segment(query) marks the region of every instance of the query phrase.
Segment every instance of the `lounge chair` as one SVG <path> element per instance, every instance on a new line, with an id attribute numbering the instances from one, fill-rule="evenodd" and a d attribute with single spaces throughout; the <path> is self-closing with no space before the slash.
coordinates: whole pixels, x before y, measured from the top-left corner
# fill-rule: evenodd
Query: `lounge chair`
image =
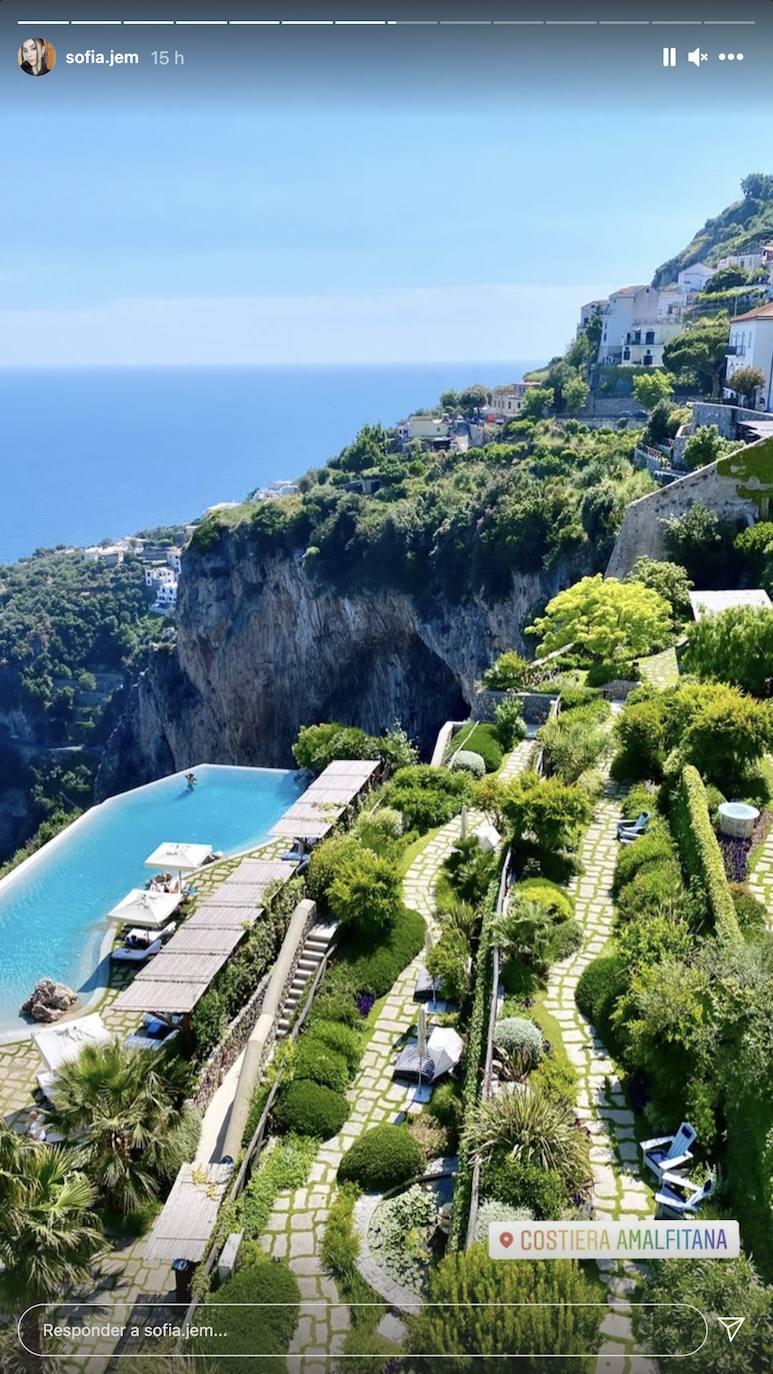
<path id="1" fill-rule="evenodd" d="M 660 1189 L 656 1195 L 656 1201 L 659 1215 L 677 1217 L 695 1214 L 700 1206 L 714 1192 L 715 1180 L 710 1175 L 701 1187 L 696 1186 L 687 1178 L 677 1173 L 667 1172 L 662 1175 L 660 1182 Z"/>
<path id="2" fill-rule="evenodd" d="M 142 963 L 156 954 L 162 949 L 162 939 L 158 937 L 146 946 L 133 947 L 122 946 L 114 950 L 111 955 L 112 960 L 129 963 Z"/>
<path id="3" fill-rule="evenodd" d="M 628 842 L 632 839 L 637 837 L 645 833 L 651 818 L 651 813 L 643 810 L 636 819 L 632 821 L 624 820 L 619 821 L 617 825 L 617 836 L 619 840 L 623 840 Z"/>
<path id="4" fill-rule="evenodd" d="M 688 1163 L 693 1157 L 691 1149 L 698 1135 L 695 1130 L 688 1122 L 683 1122 L 675 1134 L 640 1142 L 643 1161 L 660 1182 L 668 1171 L 672 1172 Z"/>

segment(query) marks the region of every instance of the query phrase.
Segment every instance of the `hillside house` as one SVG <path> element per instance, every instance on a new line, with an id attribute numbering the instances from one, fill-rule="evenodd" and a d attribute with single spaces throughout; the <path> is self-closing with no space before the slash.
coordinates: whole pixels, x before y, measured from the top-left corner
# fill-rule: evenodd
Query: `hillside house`
<path id="1" fill-rule="evenodd" d="M 538 384 L 534 382 L 521 381 L 499 386 L 493 388 L 491 398 L 490 410 L 495 419 L 509 419 L 519 415 L 524 399 L 529 389 Z"/>
<path id="2" fill-rule="evenodd" d="M 679 290 L 687 295 L 691 295 L 704 290 L 708 281 L 712 278 L 717 269 L 701 261 L 679 271 L 677 278 L 677 285 Z"/>
<path id="3" fill-rule="evenodd" d="M 664 347 L 682 328 L 683 309 L 686 302 L 686 293 L 676 287 L 661 289 L 644 285 L 636 285 L 611 293 L 608 304 L 603 314 L 603 326 L 598 359 L 600 363 L 658 368 L 662 365 Z"/>
<path id="4" fill-rule="evenodd" d="M 773 402 L 773 301 L 737 317 L 731 324 L 727 356 L 726 378 L 724 388 L 725 396 L 736 395 L 732 383 L 734 373 L 740 369 L 757 368 L 764 376 L 764 385 L 758 391 L 756 400 L 758 409 L 769 411 Z"/>

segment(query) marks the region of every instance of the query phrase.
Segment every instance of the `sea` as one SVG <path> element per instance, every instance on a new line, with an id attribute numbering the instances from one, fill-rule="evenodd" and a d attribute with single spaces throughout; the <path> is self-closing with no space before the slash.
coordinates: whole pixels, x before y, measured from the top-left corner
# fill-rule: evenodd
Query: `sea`
<path id="1" fill-rule="evenodd" d="M 26 557 L 39 548 L 86 545 L 161 525 L 190 521 L 216 502 L 243 499 L 248 492 L 275 480 L 295 478 L 337 454 L 365 423 L 393 424 L 413 411 L 434 405 L 442 391 L 481 381 L 490 386 L 521 379 L 537 360 L 424 365 L 225 369 L 81 369 L 0 371 L 0 564 Z"/>

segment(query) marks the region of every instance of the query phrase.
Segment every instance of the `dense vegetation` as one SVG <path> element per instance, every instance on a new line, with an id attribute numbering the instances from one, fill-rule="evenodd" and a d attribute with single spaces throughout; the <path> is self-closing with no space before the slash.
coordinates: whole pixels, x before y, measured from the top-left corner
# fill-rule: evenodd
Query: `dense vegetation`
<path id="1" fill-rule="evenodd" d="M 335 586 L 392 586 L 420 595 L 440 592 L 455 602 L 479 587 L 494 597 L 506 593 L 513 573 L 528 573 L 570 555 L 584 553 L 587 565 L 603 567 L 627 501 L 649 489 L 649 478 L 632 470 L 633 436 L 605 431 L 591 431 L 572 420 L 559 428 L 553 421 L 527 419 L 509 423 L 503 440 L 466 453 L 399 451 L 394 434 L 370 425 L 334 461 L 302 479 L 300 496 L 212 516 L 198 527 L 191 546 L 203 553 L 216 546 L 224 530 L 236 522 L 260 553 L 305 549 L 305 567 Z M 363 481 L 378 480 L 378 490 L 368 494 L 347 488 Z"/>
<path id="2" fill-rule="evenodd" d="M 709 218 L 684 249 L 657 269 L 653 278 L 653 286 L 663 286 L 676 280 L 679 271 L 701 260 L 713 264 L 722 257 L 747 251 L 750 247 L 773 238 L 773 177 L 759 172 L 746 177 L 742 183 L 743 199 L 730 205 L 717 216 Z"/>

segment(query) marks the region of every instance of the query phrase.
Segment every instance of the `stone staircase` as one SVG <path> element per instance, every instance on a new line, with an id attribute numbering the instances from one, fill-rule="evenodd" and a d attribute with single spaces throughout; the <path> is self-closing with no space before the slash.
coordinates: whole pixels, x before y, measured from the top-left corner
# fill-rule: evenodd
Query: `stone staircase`
<path id="1" fill-rule="evenodd" d="M 331 943 L 337 927 L 335 923 L 326 924 L 318 923 L 311 927 L 306 937 L 290 987 L 284 1003 L 277 1029 L 276 1040 L 284 1039 L 288 1034 L 297 1012 L 306 994 L 309 983 L 314 976 Z"/>

